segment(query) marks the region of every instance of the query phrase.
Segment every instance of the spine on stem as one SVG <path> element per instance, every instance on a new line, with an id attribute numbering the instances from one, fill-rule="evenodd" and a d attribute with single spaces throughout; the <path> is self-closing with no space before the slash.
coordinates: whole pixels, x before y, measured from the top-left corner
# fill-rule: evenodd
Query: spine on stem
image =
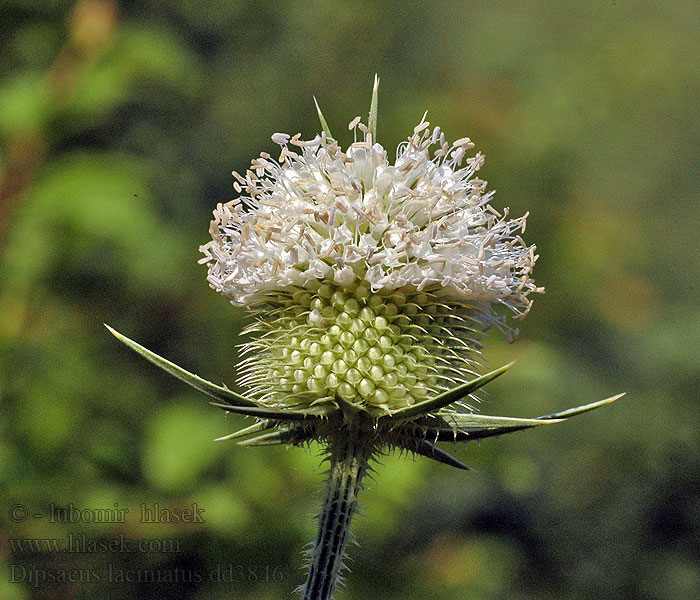
<path id="1" fill-rule="evenodd" d="M 301 589 L 303 600 L 329 600 L 338 582 L 340 571 L 343 566 L 344 549 L 348 539 L 351 520 L 357 509 L 358 497 L 372 452 L 371 444 L 357 435 L 348 435 L 331 440 L 329 444 L 330 468 L 323 504 L 319 517 L 319 526 L 317 536 L 310 553 L 310 560 L 307 581 Z"/>

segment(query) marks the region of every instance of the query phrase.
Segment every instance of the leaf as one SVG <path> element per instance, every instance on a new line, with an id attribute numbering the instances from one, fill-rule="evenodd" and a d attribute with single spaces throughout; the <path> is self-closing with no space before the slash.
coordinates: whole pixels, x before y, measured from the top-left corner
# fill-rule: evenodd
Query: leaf
<path id="1" fill-rule="evenodd" d="M 393 414 L 381 417 L 380 420 L 386 419 L 397 420 L 406 419 L 437 411 L 441 408 L 459 400 L 470 394 L 504 373 L 513 366 L 514 362 L 511 363 L 455 388 L 442 393 L 431 399 L 403 408 L 396 410 Z"/>
<path id="2" fill-rule="evenodd" d="M 260 407 L 257 403 L 238 394 L 224 387 L 218 386 L 186 370 L 163 358 L 123 335 L 118 332 L 105 323 L 105 326 L 116 338 L 128 347 L 168 373 L 186 383 L 199 391 L 215 398 L 226 402 L 233 406 L 242 407 Z"/>

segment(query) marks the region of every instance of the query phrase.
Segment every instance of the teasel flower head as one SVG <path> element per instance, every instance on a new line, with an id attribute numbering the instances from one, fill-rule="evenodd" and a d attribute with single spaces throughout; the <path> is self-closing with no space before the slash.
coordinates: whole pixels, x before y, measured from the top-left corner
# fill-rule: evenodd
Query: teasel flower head
<path id="1" fill-rule="evenodd" d="M 258 318 L 248 332 L 262 334 L 244 348 L 247 357 L 240 380 L 262 404 L 274 407 L 312 408 L 322 414 L 336 407 L 336 394 L 374 415 L 381 415 L 414 404 L 463 382 L 476 370 L 479 332 L 485 325 L 498 324 L 509 336 L 514 332 L 496 311 L 503 306 L 521 319 L 531 307 L 530 293 L 540 291 L 530 277 L 536 259 L 535 248 L 522 240 L 526 216 L 511 220 L 506 209 L 499 211 L 490 204 L 493 195 L 477 175 L 485 159 L 480 153 L 470 154 L 474 144 L 464 137 L 449 145 L 439 127 L 432 128 L 424 117 L 408 139 L 400 145 L 393 162 L 368 127 L 355 118 L 350 125 L 356 141 L 345 150 L 325 131 L 308 141 L 278 133 L 271 138 L 282 147 L 278 160 L 264 152 L 244 175 L 235 174 L 239 198 L 217 207 L 211 227 L 212 241 L 202 247 L 209 270 L 209 284 L 236 305 L 249 307 Z"/>
<path id="2" fill-rule="evenodd" d="M 467 137 L 449 144 L 439 127 L 431 127 L 424 117 L 390 161 L 386 149 L 377 142 L 377 79 L 366 126 L 357 117 L 349 124 L 355 141 L 343 151 L 317 105 L 322 131 L 309 141 L 277 132 L 271 138 L 282 148 L 277 159 L 263 152 L 244 175 L 235 174 L 237 198 L 216 208 L 210 230 L 213 239 L 202 247 L 210 285 L 237 306 L 247 307 L 253 316 L 237 371 L 242 394 L 208 381 L 170 362 L 110 328 L 118 339 L 156 365 L 214 399 L 212 404 L 228 412 L 254 417 L 254 423 L 219 440 L 246 438 L 239 445 L 302 445 L 315 440 L 327 450 L 330 466 L 316 540 L 309 550 L 308 578 L 300 590 L 303 600 L 328 600 L 339 582 L 350 524 L 369 463 L 377 454 L 397 449 L 462 469 L 469 468 L 436 445 L 442 441 L 471 441 L 558 422 L 617 400 L 618 396 L 534 419 L 480 415 L 471 408 L 477 390 L 509 369 L 510 364 L 481 375 L 480 336 L 494 324 L 510 338 L 518 332 L 505 320 L 508 313 L 521 320 L 532 306 L 531 294 L 541 292 L 530 276 L 537 257 L 535 247 L 522 241 L 526 216 L 512 219 L 507 210 L 494 208 L 485 182 L 476 175 L 485 160 Z"/>

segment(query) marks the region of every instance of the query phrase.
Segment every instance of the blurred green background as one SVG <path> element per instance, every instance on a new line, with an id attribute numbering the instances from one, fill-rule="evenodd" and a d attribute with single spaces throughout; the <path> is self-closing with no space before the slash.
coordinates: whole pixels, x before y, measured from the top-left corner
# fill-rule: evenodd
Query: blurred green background
<path id="1" fill-rule="evenodd" d="M 525 239 L 538 245 L 537 283 L 546 287 L 512 346 L 490 331 L 484 356 L 493 367 L 518 358 L 518 366 L 491 386 L 481 408 L 490 414 L 536 416 L 626 391 L 624 400 L 569 423 L 454 450 L 478 472 L 466 474 L 422 461 L 386 456 L 363 497 L 365 518 L 356 520 L 351 576 L 339 599 L 688 599 L 700 597 L 700 357 L 698 172 L 700 168 L 700 12 L 696 1 L 520 2 L 276 2 L 181 0 L 0 0 L 0 480 L 0 598 L 286 599 L 304 578 L 299 551 L 312 537 L 323 472 L 318 452 L 279 448 L 243 448 L 211 441 L 246 422 L 222 415 L 198 395 L 129 352 L 103 329 L 104 322 L 210 380 L 233 382 L 243 313 L 208 288 L 199 258 L 213 207 L 234 197 L 231 174 L 263 150 L 275 151 L 269 135 L 278 131 L 312 136 L 318 129 L 311 95 L 316 94 L 332 129 L 348 144 L 347 122 L 368 109 L 373 73 L 381 75 L 379 141 L 391 149 L 412 131 L 426 109 L 452 140 L 468 134 L 488 158 L 482 175 L 497 192 L 493 205 L 531 214 Z M 59 522 L 51 507 L 130 510 L 124 523 Z M 143 523 L 140 505 L 170 509 L 204 508 L 203 523 Z M 147 541 L 147 547 L 77 551 L 95 540 Z M 58 552 L 51 539 L 79 545 Z"/>

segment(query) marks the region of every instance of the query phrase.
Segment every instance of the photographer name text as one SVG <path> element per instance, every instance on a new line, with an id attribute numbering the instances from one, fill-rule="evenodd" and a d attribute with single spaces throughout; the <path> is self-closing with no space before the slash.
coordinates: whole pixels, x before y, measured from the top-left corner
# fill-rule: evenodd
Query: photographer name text
<path id="1" fill-rule="evenodd" d="M 80 508 L 71 503 L 64 506 L 49 504 L 48 516 L 42 513 L 32 513 L 23 505 L 14 505 L 9 512 L 9 516 L 12 521 L 17 523 L 25 521 L 30 517 L 35 519 L 46 518 L 52 523 L 126 523 L 131 510 L 130 508 L 121 508 L 118 504 L 114 504 L 113 508 Z M 196 502 L 185 508 L 174 508 L 162 506 L 158 503 L 140 503 L 138 513 L 139 522 L 152 524 L 165 523 L 183 523 L 192 524 L 205 523 L 204 515 L 205 509 L 199 507 Z"/>

